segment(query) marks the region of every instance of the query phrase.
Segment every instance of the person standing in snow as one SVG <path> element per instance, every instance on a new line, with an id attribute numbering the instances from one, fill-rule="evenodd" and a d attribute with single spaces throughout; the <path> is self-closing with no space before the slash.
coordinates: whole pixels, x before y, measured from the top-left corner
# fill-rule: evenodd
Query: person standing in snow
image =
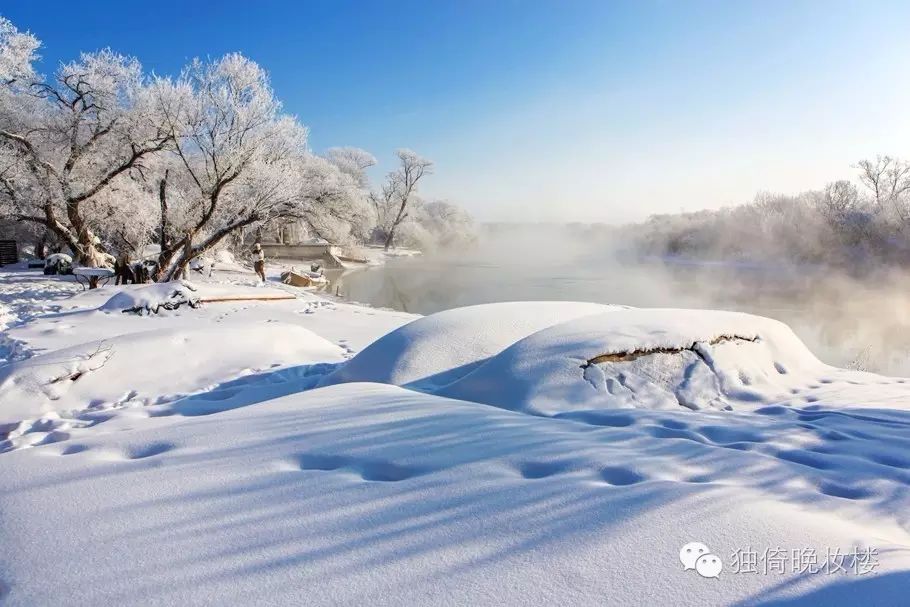
<path id="1" fill-rule="evenodd" d="M 115 275 L 116 276 L 115 285 L 123 284 L 136 283 L 137 281 L 132 266 L 132 262 L 129 254 L 124 252 L 120 256 L 116 261 L 114 265 Z"/>
<path id="2" fill-rule="evenodd" d="M 255 270 L 262 282 L 265 282 L 264 265 L 265 258 L 264 253 L 259 242 L 256 242 L 253 247 L 252 251 L 252 255 Z"/>

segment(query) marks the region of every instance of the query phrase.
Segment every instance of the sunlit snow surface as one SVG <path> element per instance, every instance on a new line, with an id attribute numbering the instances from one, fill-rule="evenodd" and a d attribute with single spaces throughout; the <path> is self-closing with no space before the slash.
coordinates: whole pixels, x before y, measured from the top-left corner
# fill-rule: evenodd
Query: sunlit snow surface
<path id="1" fill-rule="evenodd" d="M 116 289 L 77 293 L 69 283 L 23 273 L 0 273 L 4 357 L 15 361 L 0 369 L 0 417 L 6 437 L 0 459 L 0 603 L 12 605 L 336 605 L 603 605 L 904 604 L 910 575 L 910 390 L 904 380 L 836 369 L 818 362 L 783 324 L 742 314 L 679 310 L 639 310 L 575 303 L 511 303 L 460 309 L 422 319 L 328 300 L 279 286 L 255 287 L 249 275 L 226 274 L 195 286 L 211 295 L 300 294 L 294 300 L 227 302 L 139 317 L 105 307 Z M 847 572 L 803 574 L 788 560 L 784 571 L 738 572 L 733 553 L 785 550 L 804 555 L 849 554 L 874 548 L 875 570 L 858 576 L 847 558 Z M 679 548 L 692 540 L 704 543 L 725 562 L 718 579 L 705 579 L 680 564 Z"/>

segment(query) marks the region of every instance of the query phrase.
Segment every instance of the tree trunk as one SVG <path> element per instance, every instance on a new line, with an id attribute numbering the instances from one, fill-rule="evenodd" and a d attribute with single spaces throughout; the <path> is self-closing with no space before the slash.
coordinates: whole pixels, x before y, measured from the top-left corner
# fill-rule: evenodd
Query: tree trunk
<path id="1" fill-rule="evenodd" d="M 35 250 L 35 254 L 38 259 L 44 260 L 47 256 L 46 252 L 47 246 L 47 232 L 45 232 L 40 238 L 36 245 Z"/>
<path id="2" fill-rule="evenodd" d="M 226 237 L 260 220 L 258 216 L 251 216 L 222 228 L 201 242 L 197 245 L 192 245 L 193 233 L 188 234 L 182 242 L 182 250 L 175 261 L 173 256 L 168 268 L 159 281 L 167 281 L 177 279 L 191 261 L 216 246 Z"/>
<path id="3" fill-rule="evenodd" d="M 160 251 L 163 253 L 165 249 L 165 245 L 167 238 L 167 212 L 168 208 L 166 196 L 166 189 L 169 170 L 166 170 L 164 176 L 161 180 L 159 186 L 160 215 L 159 234 L 159 239 Z"/>
<path id="4" fill-rule="evenodd" d="M 178 280 L 185 277 L 186 267 L 192 258 L 193 246 L 192 242 L 194 233 L 189 231 L 182 241 L 182 249 L 178 255 L 176 249 L 170 256 L 169 265 L 168 269 L 164 272 L 164 281 Z"/>
<path id="5" fill-rule="evenodd" d="M 394 237 L 394 233 L 397 227 L 407 215 L 405 212 L 406 206 L 408 202 L 408 197 L 406 196 L 402 198 L 400 207 L 395 219 L 392 224 L 385 242 L 384 250 L 388 251 L 393 242 Z"/>
<path id="6" fill-rule="evenodd" d="M 78 246 L 69 229 L 57 220 L 54 212 L 52 202 L 46 201 L 43 206 L 43 217 L 27 215 L 22 214 L 15 216 L 18 221 L 26 221 L 43 226 L 46 230 L 55 235 L 59 242 L 66 244 L 76 256 L 78 250 Z M 60 252 L 61 247 L 58 246 L 55 252 Z"/>
<path id="7" fill-rule="evenodd" d="M 384 245 L 384 251 L 388 251 L 393 241 L 395 228 L 396 228 L 397 224 L 393 224 L 388 233 Z"/>
<path id="8" fill-rule="evenodd" d="M 169 170 L 166 170 L 164 176 L 159 183 L 160 220 L 159 221 L 159 246 L 158 267 L 154 278 L 155 282 L 160 281 L 173 255 L 173 251 L 169 247 L 167 236 L 167 216 L 168 206 L 166 196 L 166 190 Z"/>
<path id="9" fill-rule="evenodd" d="M 177 278 L 185 278 L 187 274 L 187 268 L 193 256 L 192 234 L 187 236 L 181 258 L 178 263 Z"/>
<path id="10" fill-rule="evenodd" d="M 77 263 L 89 267 L 100 267 L 103 263 L 103 258 L 102 253 L 95 241 L 95 236 L 83 218 L 80 211 L 79 204 L 75 203 L 66 204 L 67 214 L 70 224 L 75 232 L 75 242 L 70 244 L 75 244 L 75 248 L 74 253 L 77 258 Z"/>

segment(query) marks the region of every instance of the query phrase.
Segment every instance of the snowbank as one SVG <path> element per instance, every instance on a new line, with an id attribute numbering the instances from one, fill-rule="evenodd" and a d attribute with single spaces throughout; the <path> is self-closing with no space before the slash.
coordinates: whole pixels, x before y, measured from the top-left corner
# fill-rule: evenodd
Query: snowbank
<path id="1" fill-rule="evenodd" d="M 280 366 L 342 361 L 343 349 L 301 327 L 279 323 L 258 323 L 254 325 L 151 330 L 90 342 L 41 355 L 0 367 L 0 424 L 38 418 L 50 412 L 67 413 L 131 404 L 140 405 L 171 401 L 181 395 L 211 389 L 215 385 L 255 371 Z"/>
<path id="2" fill-rule="evenodd" d="M 124 314 L 119 310 L 99 310 L 112 296 L 122 292 L 128 296 L 133 291 L 146 289 L 147 285 L 108 286 L 93 290 L 81 291 L 76 283 L 34 276 L 35 284 L 23 284 L 15 297 L 17 310 L 40 311 L 44 313 L 24 324 L 18 312 L 13 315 L 11 322 L 16 325 L 5 331 L 5 336 L 14 343 L 16 352 L 42 353 L 75 346 L 88 342 L 156 329 L 166 330 L 180 328 L 195 329 L 203 327 L 248 326 L 276 322 L 298 325 L 311 330 L 342 347 L 349 353 L 358 351 L 390 331 L 414 319 L 415 315 L 399 312 L 374 310 L 363 306 L 325 300 L 307 292 L 279 285 L 271 288 L 202 277 L 193 283 L 200 300 L 210 301 L 195 309 L 182 307 L 175 311 L 148 315 Z M 0 305 L 2 305 L 3 290 L 10 287 L 0 282 Z M 53 301 L 43 302 L 42 297 L 52 297 Z M 68 299 L 59 298 L 71 293 Z"/>
<path id="3" fill-rule="evenodd" d="M 325 385 L 355 381 L 387 383 L 397 385 L 427 388 L 446 384 L 462 376 L 486 359 L 498 353 L 515 342 L 539 330 L 560 322 L 620 308 L 599 304 L 568 302 L 508 302 L 472 306 L 449 310 L 418 319 L 388 334 L 366 348 L 346 365 L 326 379 Z"/>

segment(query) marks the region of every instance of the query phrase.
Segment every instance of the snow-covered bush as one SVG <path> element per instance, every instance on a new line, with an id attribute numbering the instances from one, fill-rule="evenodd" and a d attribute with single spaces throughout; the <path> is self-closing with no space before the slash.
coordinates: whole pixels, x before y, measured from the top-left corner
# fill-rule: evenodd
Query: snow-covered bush
<path id="1" fill-rule="evenodd" d="M 175 281 L 144 286 L 140 288 L 121 291 L 109 299 L 100 309 L 109 312 L 135 313 L 141 315 L 156 314 L 163 310 L 173 310 L 183 305 L 187 305 L 192 308 L 199 307 L 200 301 L 196 287 L 187 281 Z"/>
<path id="2" fill-rule="evenodd" d="M 49 275 L 65 275 L 72 274 L 73 260 L 71 256 L 60 253 L 50 255 L 45 259 L 44 274 Z"/>

